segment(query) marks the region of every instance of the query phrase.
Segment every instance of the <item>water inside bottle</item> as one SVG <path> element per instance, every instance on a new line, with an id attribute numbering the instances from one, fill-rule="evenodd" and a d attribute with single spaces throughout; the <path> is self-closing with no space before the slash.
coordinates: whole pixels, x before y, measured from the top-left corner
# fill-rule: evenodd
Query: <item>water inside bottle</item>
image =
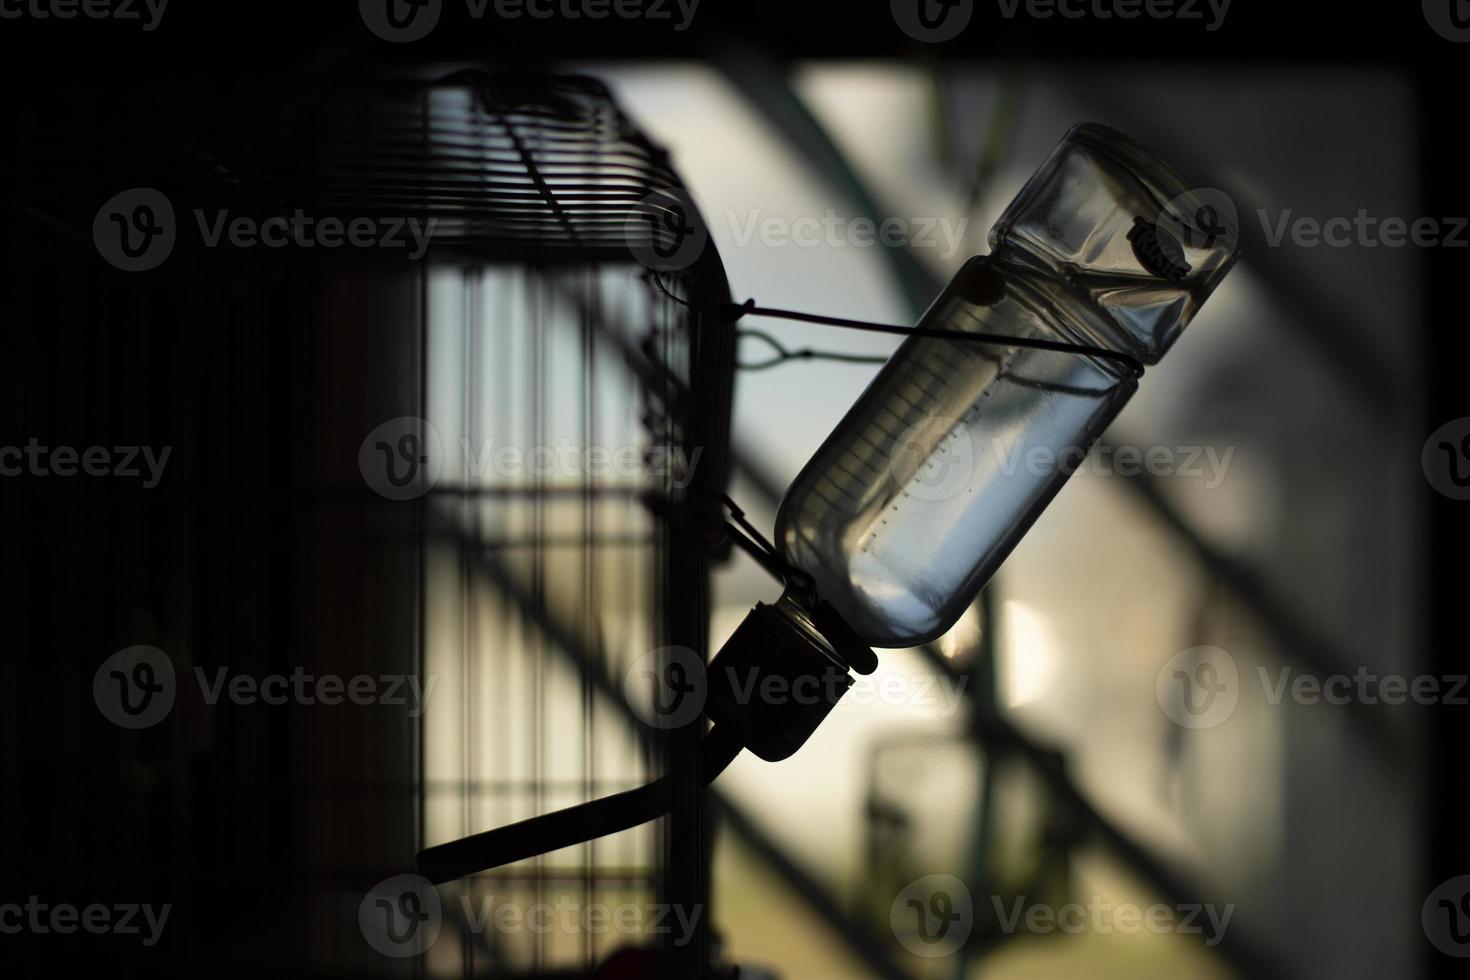
<path id="1" fill-rule="evenodd" d="M 899 349 L 806 472 L 813 475 L 809 489 L 793 485 L 780 534 L 790 557 L 818 578 L 818 588 L 874 645 L 910 645 L 931 639 L 957 617 L 981 580 L 989 575 L 1055 490 L 1057 471 L 1076 466 L 1123 393 L 1117 368 L 1077 354 L 916 337 Z M 995 319 L 1004 318 L 1007 333 L 1056 339 L 1055 330 L 1011 302 L 1002 310 L 953 299 L 936 304 L 935 323 L 953 329 L 996 331 Z M 976 563 L 976 550 L 993 551 L 994 559 Z"/>

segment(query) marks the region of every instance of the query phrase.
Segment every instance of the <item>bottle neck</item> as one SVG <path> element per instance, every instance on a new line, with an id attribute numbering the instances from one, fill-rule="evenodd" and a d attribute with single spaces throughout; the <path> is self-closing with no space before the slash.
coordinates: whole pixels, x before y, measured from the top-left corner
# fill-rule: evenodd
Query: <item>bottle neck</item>
<path id="1" fill-rule="evenodd" d="M 771 607 L 780 618 L 781 622 L 835 664 L 846 670 L 848 665 L 830 641 L 818 629 L 805 605 L 788 590 L 784 592 L 775 604 Z"/>

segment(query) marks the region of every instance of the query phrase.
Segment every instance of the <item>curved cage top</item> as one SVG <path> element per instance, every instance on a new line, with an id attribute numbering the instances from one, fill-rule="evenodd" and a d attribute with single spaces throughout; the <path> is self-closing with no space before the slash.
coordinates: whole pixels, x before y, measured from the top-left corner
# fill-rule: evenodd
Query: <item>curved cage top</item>
<path id="1" fill-rule="evenodd" d="M 157 98 L 132 88 L 106 103 L 91 97 L 79 108 L 89 126 L 13 107 L 5 112 L 12 139 L 0 154 L 0 176 L 11 204 L 85 233 L 99 205 L 128 188 L 151 187 L 166 195 L 184 225 L 195 211 L 287 220 L 299 212 L 315 221 L 327 218 L 432 222 L 432 246 L 467 250 L 494 260 L 630 261 L 641 249 L 665 247 L 671 233 L 664 203 L 673 195 L 688 200 L 665 152 L 639 131 L 599 81 L 579 76 L 504 76 L 466 70 L 432 82 L 381 81 L 284 93 L 274 99 L 238 89 L 159 92 Z"/>

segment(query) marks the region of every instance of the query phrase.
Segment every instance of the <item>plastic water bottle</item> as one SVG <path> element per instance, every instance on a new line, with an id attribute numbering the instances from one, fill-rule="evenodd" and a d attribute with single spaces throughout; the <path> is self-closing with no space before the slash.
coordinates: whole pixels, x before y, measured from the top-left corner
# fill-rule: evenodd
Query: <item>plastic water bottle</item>
<path id="1" fill-rule="evenodd" d="M 862 640 L 876 647 L 906 647 L 933 640 L 954 624 L 1135 391 L 1143 366 L 1157 363 L 1233 264 L 1238 238 L 1235 213 L 1217 191 L 1194 191 L 1160 159 L 1115 131 L 1088 123 L 1071 129 L 990 232 L 991 255 L 971 258 L 921 319 L 920 328 L 996 334 L 1095 348 L 1092 354 L 920 336 L 906 339 L 795 480 L 783 499 L 776 521 L 777 544 L 786 560 L 813 577 L 817 592 L 838 611 Z"/>

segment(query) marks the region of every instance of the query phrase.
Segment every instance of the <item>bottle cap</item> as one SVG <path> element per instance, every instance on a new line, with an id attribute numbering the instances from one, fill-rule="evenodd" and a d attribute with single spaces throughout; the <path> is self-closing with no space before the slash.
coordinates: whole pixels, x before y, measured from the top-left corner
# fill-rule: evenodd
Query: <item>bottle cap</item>
<path id="1" fill-rule="evenodd" d="M 826 639 L 802 616 L 793 615 L 794 607 L 785 599 L 776 605 L 758 603 L 708 665 L 708 693 L 704 712 L 721 730 L 732 731 L 746 748 L 764 761 L 781 761 L 798 751 L 854 682 Z"/>

